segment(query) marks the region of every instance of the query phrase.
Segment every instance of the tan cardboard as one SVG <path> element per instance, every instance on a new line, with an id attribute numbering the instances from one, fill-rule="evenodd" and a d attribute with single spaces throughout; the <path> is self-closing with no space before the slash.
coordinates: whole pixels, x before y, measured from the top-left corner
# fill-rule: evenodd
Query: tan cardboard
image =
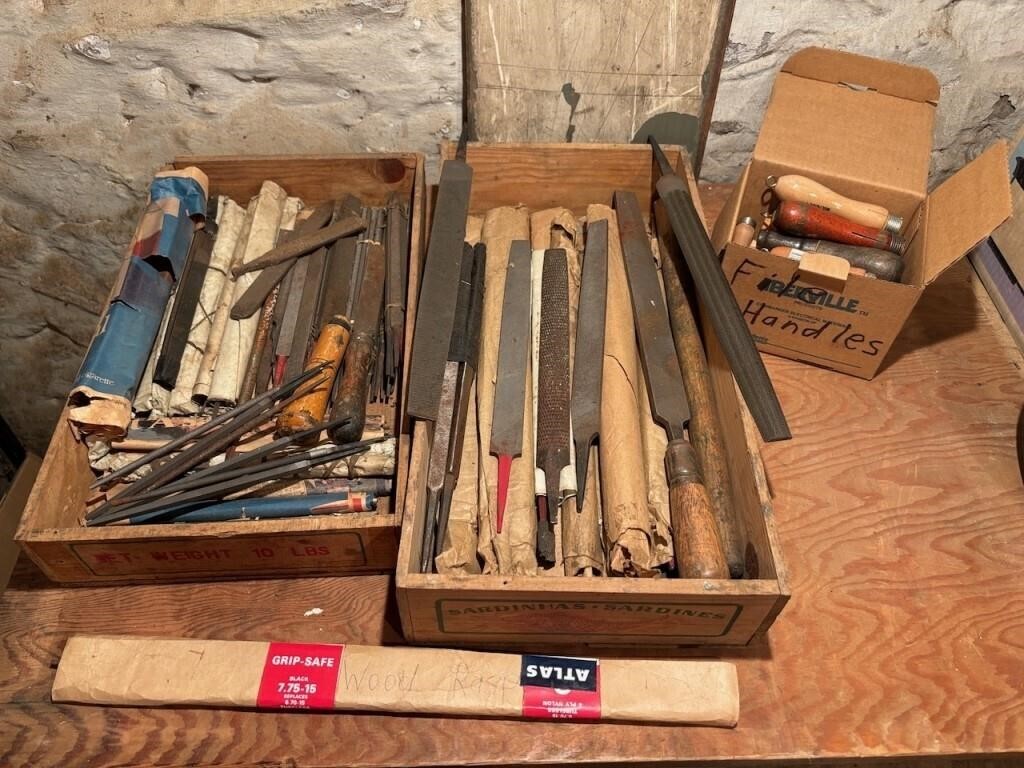
<path id="1" fill-rule="evenodd" d="M 53 701 L 126 706 L 200 706 L 351 710 L 515 718 L 526 716 L 548 719 L 587 719 L 734 726 L 739 715 L 739 693 L 735 665 L 720 661 L 638 660 L 604 659 L 574 678 L 591 681 L 598 691 L 565 691 L 549 683 L 556 678 L 557 661 L 544 657 L 438 649 L 116 636 L 72 636 L 63 651 L 52 689 Z M 548 687 L 528 684 L 548 678 Z"/>
<path id="2" fill-rule="evenodd" d="M 1006 183 L 1007 145 L 1000 141 L 928 194 L 927 182 L 939 85 L 931 73 L 918 67 L 820 48 L 809 48 L 792 55 L 777 76 L 753 156 L 717 223 L 712 240 L 724 253 L 723 266 L 760 349 L 865 378 L 873 378 L 925 288 L 1010 216 L 1011 206 Z M 902 234 L 908 241 L 901 283 L 891 283 L 854 274 L 846 278 L 817 258 L 799 262 L 728 242 L 739 217 L 762 218 L 766 177 L 800 173 L 846 196 L 875 203 L 904 218 Z"/>

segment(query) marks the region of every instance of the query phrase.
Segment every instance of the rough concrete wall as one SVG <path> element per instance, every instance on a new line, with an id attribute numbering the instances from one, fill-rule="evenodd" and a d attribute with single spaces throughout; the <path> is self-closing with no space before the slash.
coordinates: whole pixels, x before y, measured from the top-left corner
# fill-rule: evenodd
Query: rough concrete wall
<path id="1" fill-rule="evenodd" d="M 932 70 L 943 87 L 937 115 L 931 183 L 940 181 L 998 138 L 1012 138 L 1024 122 L 1024 78 L 1021 67 L 1024 57 L 1024 5 L 1018 0 L 787 0 L 781 1 L 737 0 L 702 175 L 710 181 L 732 181 L 751 154 L 776 72 L 792 53 L 809 46 L 822 46 L 902 61 Z"/>
<path id="2" fill-rule="evenodd" d="M 459 133 L 461 98 L 460 0 L 110 0 L 7 0 L 0 24 L 0 298 L 0 409 L 24 442 L 42 451 L 94 328 L 155 167 L 179 154 L 304 153 L 410 149 L 433 153 L 439 140 Z"/>
<path id="3" fill-rule="evenodd" d="M 0 24 L 0 349 L 0 409 L 28 446 L 42 450 L 90 337 L 155 166 L 178 154 L 332 152 L 404 148 L 433 153 L 437 141 L 459 133 L 461 90 L 460 0 L 6 0 Z M 790 0 L 774 2 L 738 0 L 703 173 L 712 180 L 731 180 L 750 155 L 775 72 L 790 53 L 813 44 L 904 60 L 933 69 L 942 84 L 933 167 L 935 181 L 962 164 L 997 136 L 1011 136 L 1022 124 L 1024 42 L 1018 0 Z"/>

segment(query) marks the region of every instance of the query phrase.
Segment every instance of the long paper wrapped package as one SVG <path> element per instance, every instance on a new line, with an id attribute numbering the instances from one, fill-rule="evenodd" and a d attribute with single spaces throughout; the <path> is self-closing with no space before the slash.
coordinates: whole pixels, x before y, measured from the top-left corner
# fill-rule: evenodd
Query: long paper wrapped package
<path id="1" fill-rule="evenodd" d="M 258 195 L 249 201 L 228 264 L 228 274 L 223 282 L 215 303 L 202 358 L 199 365 L 193 390 L 193 399 L 200 403 L 205 403 L 209 396 L 224 337 L 230 320 L 230 312 L 234 290 L 234 280 L 229 271 L 240 262 L 249 238 L 258 199 Z"/>
<path id="2" fill-rule="evenodd" d="M 198 412 L 198 405 L 193 399 L 193 391 L 199 372 L 222 289 L 229 278 L 228 274 L 239 234 L 245 220 L 245 210 L 229 198 L 222 196 L 218 199 L 218 232 L 211 254 L 210 261 L 193 316 L 185 348 L 182 355 L 178 379 L 171 395 L 170 408 L 173 414 L 191 414 Z"/>
<path id="3" fill-rule="evenodd" d="M 609 569 L 613 574 L 648 575 L 651 569 L 652 543 L 645 464 L 639 414 L 642 385 L 631 301 L 615 215 L 608 206 L 590 205 L 587 211 L 588 222 L 608 219 L 608 277 L 606 327 L 601 414 L 601 437 L 599 443 L 602 503 Z"/>
<path id="4" fill-rule="evenodd" d="M 91 343 L 69 396 L 69 422 L 78 435 L 93 434 L 115 437 L 122 435 L 131 419 L 131 405 L 155 340 L 174 283 L 183 268 L 196 222 L 205 217 L 208 180 L 196 167 L 182 170 L 157 174 L 150 188 L 150 201 L 140 220 L 98 333 Z"/>
<path id="5" fill-rule="evenodd" d="M 53 701 L 125 706 L 202 706 L 277 709 L 316 709 L 515 718 L 649 722 L 733 727 L 739 718 L 739 694 L 735 666 L 729 662 L 711 661 L 582 659 L 437 649 L 302 643 L 280 643 L 110 636 L 72 636 L 63 651 L 52 690 Z"/>
<path id="6" fill-rule="evenodd" d="M 237 402 L 243 378 L 248 367 L 251 349 L 260 317 L 256 314 L 240 320 L 227 319 L 207 396 L 209 400 L 232 405 Z M 287 193 L 273 181 L 264 181 L 256 200 L 247 239 L 237 263 L 245 264 L 261 256 L 275 246 L 287 199 Z M 228 310 L 237 301 L 260 273 L 255 272 L 237 276 L 232 287 L 232 294 L 227 298 Z M 291 214 L 292 222 L 299 203 L 293 198 L 294 210 Z"/>

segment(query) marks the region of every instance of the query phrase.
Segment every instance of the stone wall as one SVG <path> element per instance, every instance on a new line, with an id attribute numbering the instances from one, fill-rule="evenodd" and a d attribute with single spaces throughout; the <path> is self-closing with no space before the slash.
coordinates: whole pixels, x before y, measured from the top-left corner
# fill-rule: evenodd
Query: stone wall
<path id="1" fill-rule="evenodd" d="M 433 153 L 439 140 L 458 134 L 462 92 L 460 0 L 7 0 L 0 28 L 0 232 L 0 410 L 31 449 L 42 451 L 95 326 L 155 165 L 180 154 L 335 152 L 404 148 Z M 1017 1 L 790 0 L 774 2 L 738 0 L 704 170 L 710 180 L 731 180 L 750 154 L 774 73 L 789 54 L 807 45 L 825 45 L 904 60 L 935 70 L 943 86 L 933 166 L 937 180 L 999 136 L 1010 136 L 1021 123 L 1024 80 L 1019 74 L 1024 48 Z"/>
<path id="2" fill-rule="evenodd" d="M 0 402 L 0 410 L 27 446 L 43 450 L 101 311 L 155 166 L 180 154 L 319 153 L 405 148 L 434 153 L 439 140 L 458 132 L 461 121 L 460 3 L 454 0 L 104 0 L 6 0 L 0 30 L 0 182 Z"/>
<path id="3" fill-rule="evenodd" d="M 895 60 L 930 69 L 938 77 L 942 90 L 938 109 L 932 168 L 932 184 L 969 161 L 996 138 L 1012 138 L 1024 123 L 1024 75 L 1021 68 L 1024 61 L 1024 8 L 1018 0 L 782 0 L 737 0 L 702 173 L 708 181 L 731 181 L 750 156 L 775 74 L 790 54 L 809 46 L 824 46 Z"/>

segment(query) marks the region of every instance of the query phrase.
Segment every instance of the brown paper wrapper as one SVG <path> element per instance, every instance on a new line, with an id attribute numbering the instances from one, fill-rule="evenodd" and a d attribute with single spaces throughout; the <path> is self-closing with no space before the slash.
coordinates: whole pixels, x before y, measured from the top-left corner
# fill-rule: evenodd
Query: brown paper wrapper
<path id="1" fill-rule="evenodd" d="M 228 275 L 238 238 L 245 220 L 246 211 L 229 198 L 221 195 L 218 199 L 218 231 L 211 255 L 210 261 L 192 320 L 186 345 L 182 355 L 178 378 L 170 399 L 170 411 L 175 414 L 191 414 L 198 412 L 198 406 L 193 400 L 193 391 L 199 372 L 223 286 L 228 280 Z"/>
<path id="2" fill-rule="evenodd" d="M 335 694 L 323 706 L 337 710 L 522 718 L 527 690 L 521 685 L 525 658 L 517 654 L 472 652 L 460 650 L 349 645 L 328 647 L 318 644 L 279 645 L 260 641 L 235 641 L 116 636 L 72 636 L 64 648 L 52 689 L 53 702 L 131 706 L 173 706 L 254 707 L 279 681 L 287 685 L 293 669 L 307 682 L 314 678 Z M 599 661 L 599 719 L 606 721 L 652 722 L 733 727 L 739 714 L 739 694 L 735 665 L 719 661 L 605 659 Z M 285 653 L 302 661 L 282 672 L 280 659 Z M 320 668 L 304 674 L 312 661 L 319 660 Z"/>
<path id="3" fill-rule="evenodd" d="M 533 488 L 534 481 L 533 470 L 534 460 L 532 418 L 532 392 L 529 386 L 529 371 L 524 385 L 527 393 L 524 412 L 523 456 L 513 461 L 503 529 L 499 535 L 494 527 L 497 507 L 497 459 L 489 451 L 505 280 L 509 247 L 512 240 L 529 240 L 528 210 L 522 207 L 503 207 L 490 210 L 484 218 L 481 239 L 487 246 L 486 276 L 477 378 L 477 414 L 480 466 L 478 495 L 479 533 L 478 551 L 483 561 L 483 573 L 497 572 L 503 575 L 534 575 L 537 569 L 535 549 L 536 527 Z"/>
<path id="4" fill-rule="evenodd" d="M 674 557 L 671 526 L 670 501 L 665 461 L 668 439 L 666 431 L 654 421 L 648 397 L 642 365 L 639 370 L 641 402 L 640 406 L 641 428 L 641 436 L 643 444 L 652 540 L 652 552 L 651 567 L 667 565 Z"/>
<path id="5" fill-rule="evenodd" d="M 258 198 L 254 197 L 250 201 L 244 215 L 222 285 L 216 302 L 203 353 L 193 389 L 193 398 L 202 404 L 209 396 L 224 337 L 229 323 L 235 282 L 230 273 L 232 266 L 241 262 L 249 239 Z"/>
<path id="6" fill-rule="evenodd" d="M 577 498 L 569 499 L 563 506 L 563 516 L 561 522 L 563 546 L 563 569 L 566 576 L 603 576 L 607 571 L 601 528 L 600 505 L 601 491 L 598 467 L 599 451 L 596 445 L 591 447 L 587 473 L 587 490 L 583 509 L 578 511 Z"/>
<path id="7" fill-rule="evenodd" d="M 259 272 L 242 274 L 234 280 L 231 296 L 227 297 L 229 315 L 221 339 L 208 394 L 210 400 L 231 405 L 237 404 L 242 383 L 249 365 L 250 353 L 259 322 L 258 313 L 238 321 L 230 318 L 230 307 L 236 303 L 255 280 Z M 240 258 L 236 263 L 245 264 L 260 257 L 274 246 L 284 217 L 286 226 L 291 227 L 300 205 L 298 198 L 288 198 L 286 191 L 273 181 L 264 181 L 256 198 L 248 233 Z"/>
<path id="8" fill-rule="evenodd" d="M 481 570 L 477 555 L 478 538 L 477 503 L 479 468 L 479 451 L 476 406 L 477 385 L 475 381 L 469 392 L 470 406 L 467 414 L 460 470 L 452 496 L 447 530 L 444 534 L 443 549 L 434 560 L 439 574 L 479 574 Z"/>
<path id="9" fill-rule="evenodd" d="M 608 219 L 608 284 L 601 420 L 600 456 L 602 509 L 609 568 L 612 574 L 647 575 L 651 573 L 652 547 L 645 464 L 639 414 L 642 387 L 631 300 L 614 212 L 607 205 L 590 205 L 587 212 L 587 222 Z"/>

